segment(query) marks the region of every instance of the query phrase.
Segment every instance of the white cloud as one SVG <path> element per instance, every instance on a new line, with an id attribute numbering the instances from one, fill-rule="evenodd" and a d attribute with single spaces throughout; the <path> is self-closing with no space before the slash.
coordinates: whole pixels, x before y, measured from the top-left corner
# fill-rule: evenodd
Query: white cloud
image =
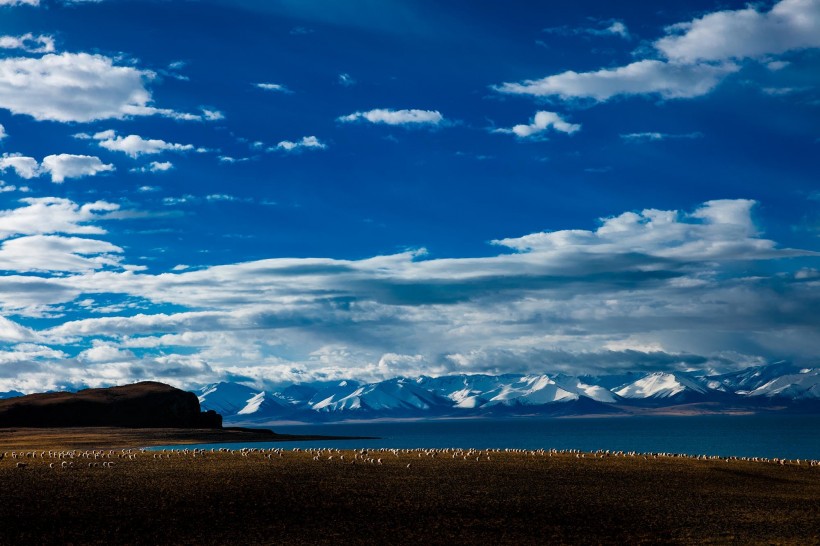
<path id="1" fill-rule="evenodd" d="M 427 110 L 413 109 L 391 110 L 393 109 L 374 109 L 366 112 L 357 112 L 337 118 L 340 122 L 354 122 L 364 120 L 371 123 L 403 126 L 422 125 L 438 125 L 442 123 L 444 119 L 440 112 Z"/>
<path id="2" fill-rule="evenodd" d="M 135 359 L 135 355 L 130 351 L 120 349 L 109 343 L 102 342 L 95 340 L 92 347 L 80 353 L 77 358 L 81 361 L 92 363 L 102 363 L 130 361 Z"/>
<path id="3" fill-rule="evenodd" d="M 8 35 L 0 36 L 0 49 L 17 49 L 32 53 L 49 53 L 55 51 L 55 43 L 53 37 L 45 35 L 34 36 L 31 32 L 20 36 L 12 36 Z"/>
<path id="4" fill-rule="evenodd" d="M 0 125 L 0 140 L 2 140 L 8 137 L 8 135 L 6 131 L 4 126 L 1 123 Z"/>
<path id="5" fill-rule="evenodd" d="M 81 155 L 64 154 L 46 156 L 43 160 L 41 166 L 42 172 L 50 174 L 52 182 L 57 183 L 61 183 L 67 178 L 79 178 L 89 176 L 94 176 L 101 172 L 115 171 L 115 167 L 110 164 L 104 164 L 98 157 Z"/>
<path id="6" fill-rule="evenodd" d="M 25 206 L 8 210 L 0 210 L 0 239 L 5 239 L 17 235 L 51 234 L 55 233 L 76 234 L 105 234 L 105 230 L 98 226 L 90 224 L 105 219 L 106 215 L 120 209 L 119 205 L 103 201 L 99 201 L 80 205 L 68 199 L 49 197 L 44 198 L 25 198 L 20 200 Z"/>
<path id="7" fill-rule="evenodd" d="M 629 251 L 662 258 L 710 260 L 733 260 L 773 257 L 783 252 L 775 250 L 774 242 L 759 238 L 751 218 L 751 210 L 756 203 L 751 200 L 717 200 L 707 202 L 690 214 L 682 214 L 677 211 L 644 210 L 639 213 L 627 212 L 615 217 L 603 219 L 600 227 L 596 231 L 571 230 L 531 234 L 523 237 L 498 240 L 492 242 L 522 252 L 536 252 L 542 255 L 558 255 L 583 248 L 585 253 L 599 253 L 612 254 Z"/>
<path id="8" fill-rule="evenodd" d="M 0 316 L 0 339 L 4 342 L 14 342 L 31 341 L 37 339 L 38 336 L 29 328 L 27 328 L 5 317 Z"/>
<path id="9" fill-rule="evenodd" d="M 530 124 L 522 124 L 516 125 L 510 129 L 497 129 L 493 132 L 513 134 L 521 138 L 526 138 L 538 135 L 546 131 L 551 128 L 556 131 L 571 134 L 576 132 L 581 129 L 581 125 L 569 123 L 558 114 L 554 112 L 546 111 L 539 111 L 535 115 Z"/>
<path id="10" fill-rule="evenodd" d="M 185 144 L 173 143 L 158 139 L 146 139 L 138 135 L 133 134 L 125 137 L 120 136 L 116 136 L 114 132 L 110 130 L 95 134 L 93 138 L 99 141 L 99 146 L 112 151 L 120 151 L 133 158 L 137 158 L 141 155 L 159 154 L 165 151 L 171 151 L 180 152 L 194 150 L 194 146 L 190 144 Z"/>
<path id="11" fill-rule="evenodd" d="M 0 172 L 4 172 L 11 168 L 20 178 L 29 179 L 36 177 L 40 175 L 39 169 L 39 165 L 36 159 L 18 154 L 8 154 L 4 153 L 0 158 Z"/>
<path id="12" fill-rule="evenodd" d="M 223 113 L 219 111 L 210 109 L 202 109 L 202 114 L 201 119 L 207 121 L 217 121 L 225 119 L 225 117 Z"/>
<path id="13" fill-rule="evenodd" d="M 10 58 L 0 59 L 0 107 L 13 113 L 29 115 L 38 120 L 49 120 L 63 122 L 86 122 L 107 119 L 120 119 L 132 116 L 159 115 L 176 119 L 191 120 L 207 119 L 207 114 L 197 115 L 177 112 L 152 106 L 152 96 L 145 84 L 156 77 L 153 72 L 128 66 L 118 66 L 108 57 L 83 53 L 46 54 L 39 58 Z"/>
<path id="14" fill-rule="evenodd" d="M 295 152 L 304 149 L 325 149 L 327 146 L 314 136 L 307 136 L 297 141 L 281 141 L 274 148 L 270 148 L 270 150 L 280 150 L 288 152 Z"/>
<path id="15" fill-rule="evenodd" d="M 820 47 L 820 0 L 781 0 L 765 13 L 750 5 L 746 9 L 714 12 L 689 22 L 677 24 L 668 28 L 669 35 L 655 42 L 654 46 L 668 58 L 676 62 L 690 63 L 704 61 L 718 61 L 780 54 L 791 50 Z"/>
<path id="16" fill-rule="evenodd" d="M 667 99 L 693 98 L 710 93 L 725 77 L 741 69 L 737 61 L 754 58 L 766 61 L 770 70 L 778 70 L 788 65 L 780 60 L 771 61 L 768 57 L 794 50 L 820 48 L 820 0 L 780 0 L 766 13 L 751 5 L 741 10 L 729 10 L 710 13 L 694 20 L 666 27 L 667 35 L 654 42 L 653 46 L 666 60 L 648 59 L 640 60 L 624 66 L 588 72 L 569 71 L 539 79 L 494 86 L 495 90 L 504 93 L 546 97 L 555 96 L 564 100 L 579 99 L 607 100 L 620 95 L 636 95 L 655 94 Z M 621 29 L 614 23 L 608 30 L 618 33 Z"/>
<path id="17" fill-rule="evenodd" d="M 0 6 L 9 6 L 24 5 L 39 6 L 39 0 L 0 0 Z"/>
<path id="18" fill-rule="evenodd" d="M 92 156 L 66 154 L 50 155 L 45 157 L 40 165 L 36 159 L 18 154 L 3 154 L 0 158 L 0 173 L 12 169 L 20 178 L 29 179 L 38 177 L 44 174 L 50 174 L 53 183 L 61 183 L 67 178 L 77 178 L 87 176 L 93 176 L 100 172 L 112 171 L 116 169 L 110 164 L 104 164 L 98 157 Z"/>
<path id="19" fill-rule="evenodd" d="M 274 83 L 257 83 L 253 86 L 265 90 L 286 93 L 291 93 L 290 89 L 283 85 Z"/>
<path id="20" fill-rule="evenodd" d="M 38 271 L 83 272 L 92 271 L 107 266 L 119 266 L 121 258 L 117 255 L 123 252 L 121 248 L 104 241 L 74 237 L 69 237 L 50 235 L 33 235 L 7 240 L 0 247 L 0 270 L 22 272 Z"/>
<path id="21" fill-rule="evenodd" d="M 131 169 L 132 172 L 151 173 L 166 172 L 174 168 L 173 163 L 169 162 L 160 162 L 154 161 L 145 166 Z M 138 190 L 142 192 L 155 191 L 157 189 L 147 186 L 143 186 Z"/>
<path id="22" fill-rule="evenodd" d="M 534 96 L 556 96 L 564 100 L 577 99 L 592 99 L 598 101 L 604 101 L 619 95 L 656 94 L 668 99 L 691 98 L 707 94 L 719 84 L 725 76 L 739 70 L 739 66 L 729 63 L 717 65 L 706 64 L 700 65 L 685 65 L 668 63 L 656 60 L 641 60 L 622 67 L 581 73 L 569 71 L 536 80 L 529 80 L 519 83 L 505 83 L 494 88 L 499 92 Z"/>

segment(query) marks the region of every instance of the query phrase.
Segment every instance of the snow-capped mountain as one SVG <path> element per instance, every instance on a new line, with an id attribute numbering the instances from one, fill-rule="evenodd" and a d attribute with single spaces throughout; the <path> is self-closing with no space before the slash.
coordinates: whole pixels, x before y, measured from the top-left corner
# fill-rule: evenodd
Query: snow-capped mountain
<path id="1" fill-rule="evenodd" d="M 225 416 L 236 415 L 246 407 L 249 401 L 261 392 L 244 385 L 234 383 L 222 382 L 206 386 L 199 390 L 198 395 L 200 404 L 204 409 L 213 410 Z"/>
<path id="2" fill-rule="evenodd" d="M 377 418 L 426 418 L 522 415 L 634 414 L 680 406 L 691 412 L 701 407 L 710 412 L 741 408 L 745 411 L 771 411 L 800 406 L 801 411 L 820 411 L 820 368 L 800 369 L 786 363 L 775 363 L 728 374 L 708 376 L 684 372 L 631 372 L 599 377 L 558 374 L 520 375 L 464 374 L 438 377 L 396 378 L 374 383 L 361 383 L 353 380 L 293 385 L 271 392 L 236 383 L 219 383 L 203 387 L 198 394 L 203 409 L 212 409 L 222 414 L 226 422 L 258 424 L 280 421 L 300 421 L 304 422 Z"/>
<path id="3" fill-rule="evenodd" d="M 233 416 L 237 419 L 249 418 L 255 416 L 266 416 L 284 414 L 289 412 L 293 404 L 289 401 L 282 398 L 276 394 L 258 390 L 236 383 L 223 382 L 206 386 L 199 391 L 198 396 L 202 408 L 207 410 L 212 409 L 226 417 Z"/>
<path id="4" fill-rule="evenodd" d="M 820 400 L 820 369 L 803 369 L 799 373 L 790 375 L 785 375 L 772 380 L 757 388 L 750 392 L 748 396 L 754 396 L 777 397 L 795 400 Z"/>
<path id="5" fill-rule="evenodd" d="M 630 399 L 659 399 L 676 397 L 686 393 L 704 394 L 708 389 L 690 378 L 678 373 L 653 372 L 635 381 L 622 386 L 614 390 L 614 393 L 623 398 Z"/>
<path id="6" fill-rule="evenodd" d="M 488 393 L 489 400 L 483 407 L 489 407 L 500 404 L 505 405 L 542 405 L 551 403 L 578 400 L 580 396 L 576 394 L 563 389 L 554 381 L 546 375 L 538 376 L 525 376 L 512 383 L 505 384 Z"/>
<path id="7" fill-rule="evenodd" d="M 780 377 L 795 374 L 799 372 L 799 368 L 789 362 L 781 362 L 783 361 L 767 365 L 751 367 L 743 370 L 726 374 L 704 378 L 707 380 L 707 386 L 711 389 L 742 393 L 743 392 L 750 392 Z"/>
<path id="8" fill-rule="evenodd" d="M 400 410 L 406 411 L 421 410 L 429 410 L 440 407 L 450 408 L 449 401 L 430 391 L 420 387 L 412 380 L 401 378 L 397 378 L 377 383 L 360 386 L 346 396 L 334 399 L 329 398 L 312 405 L 313 411 L 332 412 L 350 410 L 380 412 Z"/>

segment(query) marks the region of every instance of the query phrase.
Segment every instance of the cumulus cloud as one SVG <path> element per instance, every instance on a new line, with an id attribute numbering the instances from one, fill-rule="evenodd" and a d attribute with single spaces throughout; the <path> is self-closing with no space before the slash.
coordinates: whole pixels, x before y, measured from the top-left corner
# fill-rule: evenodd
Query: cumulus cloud
<path id="1" fill-rule="evenodd" d="M 325 149 L 327 146 L 314 136 L 306 136 L 297 141 L 281 141 L 274 147 L 269 149 L 272 151 L 275 150 L 279 150 L 287 152 L 295 152 L 307 149 Z"/>
<path id="2" fill-rule="evenodd" d="M 78 356 L 78 360 L 91 363 L 106 363 L 113 362 L 130 361 L 135 359 L 134 354 L 130 351 L 120 349 L 109 343 L 102 342 L 95 340 L 90 348 L 81 352 Z"/>
<path id="3" fill-rule="evenodd" d="M 55 45 L 53 37 L 46 35 L 41 35 L 35 36 L 30 32 L 20 36 L 12 36 L 8 35 L 0 36 L 0 49 L 17 49 L 32 53 L 49 53 L 55 51 Z"/>
<path id="4" fill-rule="evenodd" d="M 539 135 L 551 128 L 556 131 L 568 134 L 574 133 L 581 129 L 581 125 L 569 123 L 557 113 L 548 111 L 540 111 L 535 114 L 530 124 L 521 124 L 513 126 L 511 129 L 496 129 L 492 132 L 513 134 L 521 138 L 527 138 Z"/>
<path id="5" fill-rule="evenodd" d="M 37 0 L 0 0 L 0 6 L 8 6 L 25 5 L 38 6 L 40 2 Z"/>
<path id="6" fill-rule="evenodd" d="M 4 172 L 9 169 L 14 171 L 20 178 L 29 179 L 36 177 L 40 175 L 39 168 L 39 164 L 36 159 L 18 154 L 10 154 L 4 153 L 0 158 L 0 172 Z"/>
<path id="7" fill-rule="evenodd" d="M 195 150 L 194 146 L 190 144 L 185 144 L 173 143 L 158 139 L 146 139 L 138 135 L 133 134 L 126 136 L 116 136 L 115 132 L 110 130 L 95 134 L 92 138 L 98 140 L 100 146 L 108 150 L 122 152 L 132 158 L 136 158 L 142 155 L 148 155 L 157 154 L 167 151 L 181 152 Z"/>
<path id="8" fill-rule="evenodd" d="M 67 154 L 47 155 L 43 160 L 40 168 L 44 173 L 48 173 L 51 177 L 52 182 L 57 183 L 62 183 L 68 178 L 80 178 L 95 175 L 102 172 L 114 171 L 115 167 L 111 164 L 104 164 L 98 157 L 92 156 Z"/>
<path id="9" fill-rule="evenodd" d="M 729 63 L 715 65 L 709 64 L 689 65 L 668 63 L 656 60 L 641 60 L 622 67 L 585 72 L 568 71 L 536 80 L 528 80 L 518 83 L 505 83 L 494 88 L 501 93 L 544 97 L 555 96 L 564 100 L 577 99 L 590 99 L 601 102 L 620 95 L 632 95 L 655 94 L 667 99 L 690 98 L 705 95 L 714 89 L 725 76 L 740 69 L 737 65 Z"/>
<path id="10" fill-rule="evenodd" d="M 157 115 L 186 120 L 201 120 L 217 114 L 212 112 L 199 115 L 182 113 L 153 106 L 151 93 L 145 85 L 156 77 L 153 72 L 128 66 L 118 66 L 113 59 L 100 55 L 67 52 L 59 54 L 48 54 L 38 58 L 0 58 L 0 108 L 6 109 L 15 114 L 29 115 L 37 120 L 47 120 L 63 122 L 87 122 L 106 119 L 120 119 L 133 116 Z"/>
<path id="11" fill-rule="evenodd" d="M 149 173 L 153 173 L 166 172 L 174 168 L 173 163 L 169 162 L 160 162 L 154 161 L 145 166 L 140 167 L 131 169 L 132 172 Z M 143 192 L 150 191 L 156 191 L 153 189 L 144 189 L 150 187 L 144 186 L 138 189 Z"/>
<path id="12" fill-rule="evenodd" d="M 66 154 L 50 155 L 45 157 L 40 164 L 36 159 L 18 154 L 3 154 L 0 158 L 0 171 L 13 170 L 20 178 L 29 179 L 46 174 L 50 175 L 53 183 L 61 183 L 67 178 L 77 178 L 96 175 L 98 173 L 116 170 L 112 164 L 104 164 L 98 157 L 81 155 Z"/>
<path id="13" fill-rule="evenodd" d="M 7 210 L 0 210 L 0 240 L 19 235 L 53 234 L 57 233 L 70 234 L 103 234 L 107 231 L 95 224 L 106 219 L 108 214 L 119 210 L 119 205 L 103 201 L 98 201 L 81 205 L 65 198 L 48 197 L 44 198 L 26 198 L 19 200 L 24 206 Z"/>
<path id="14" fill-rule="evenodd" d="M 702 61 L 718 61 L 780 54 L 792 50 L 820 47 L 820 0 L 780 0 L 767 12 L 759 11 L 758 6 L 751 5 L 743 9 L 714 12 L 688 22 L 673 25 L 667 29 L 668 35 L 654 43 L 655 48 L 672 61 L 690 63 Z"/>
<path id="15" fill-rule="evenodd" d="M 384 109 L 374 109 L 366 112 L 360 111 L 337 118 L 339 122 L 350 122 L 365 121 L 376 124 L 382 124 L 400 126 L 437 125 L 441 124 L 445 120 L 439 111 L 435 111 L 415 109 L 404 109 L 400 110 Z"/>

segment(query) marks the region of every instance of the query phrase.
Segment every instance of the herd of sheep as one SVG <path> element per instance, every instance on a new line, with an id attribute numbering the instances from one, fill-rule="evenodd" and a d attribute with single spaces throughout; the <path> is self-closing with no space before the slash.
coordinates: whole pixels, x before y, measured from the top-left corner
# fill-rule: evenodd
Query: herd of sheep
<path id="1" fill-rule="evenodd" d="M 45 450 L 13 451 L 0 453 L 0 462 L 10 458 L 18 469 L 25 469 L 31 466 L 46 466 L 52 469 L 68 469 L 82 467 L 112 469 L 121 462 L 143 459 L 163 460 L 184 458 L 193 459 L 209 457 L 217 454 L 266 460 L 285 459 L 286 455 L 303 457 L 309 455 L 314 462 L 369 465 L 382 465 L 389 459 L 401 459 L 406 468 L 411 468 L 413 458 L 439 458 L 478 462 L 491 460 L 495 455 L 510 454 L 529 457 L 546 457 L 561 456 L 565 457 L 603 459 L 613 457 L 652 459 L 672 458 L 717 461 L 742 461 L 783 465 L 806 465 L 820 468 L 820 460 L 810 460 L 755 457 L 730 457 L 665 453 L 647 453 L 601 450 L 590 452 L 568 449 L 563 450 L 551 449 L 528 450 L 522 449 L 474 449 L 454 448 L 432 449 L 398 449 L 392 448 L 344 450 L 329 448 L 306 449 L 296 448 L 289 450 L 276 447 L 272 448 L 208 449 L 190 448 L 153 451 L 144 449 L 96 450 Z"/>

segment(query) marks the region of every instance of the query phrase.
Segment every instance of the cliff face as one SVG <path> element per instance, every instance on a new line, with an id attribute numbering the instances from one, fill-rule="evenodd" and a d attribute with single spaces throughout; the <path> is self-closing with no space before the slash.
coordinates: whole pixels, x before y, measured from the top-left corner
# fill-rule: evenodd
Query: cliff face
<path id="1" fill-rule="evenodd" d="M 34 394 L 0 401 L 0 427 L 65 427 L 108 426 L 142 428 L 222 428 L 222 417 L 213 411 L 202 412 L 196 395 L 161 383 L 151 382 L 142 382 L 135 384 L 110 388 L 82 390 L 76 393 L 56 393 Z"/>

